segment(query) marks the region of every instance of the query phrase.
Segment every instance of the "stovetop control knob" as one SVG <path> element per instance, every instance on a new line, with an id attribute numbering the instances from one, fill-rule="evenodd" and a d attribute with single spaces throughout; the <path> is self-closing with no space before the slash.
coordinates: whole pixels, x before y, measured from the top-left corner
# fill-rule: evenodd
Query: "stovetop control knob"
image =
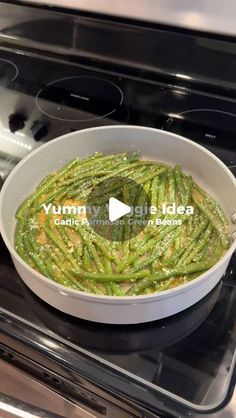
<path id="1" fill-rule="evenodd" d="M 47 136 L 49 132 L 49 128 L 48 124 L 44 121 L 39 121 L 37 120 L 33 122 L 31 129 L 31 131 L 35 140 L 38 141 L 42 140 L 43 138 Z"/>
<path id="2" fill-rule="evenodd" d="M 25 115 L 24 115 L 20 113 L 14 113 L 9 116 L 9 128 L 12 133 L 14 133 L 17 131 L 22 130 L 25 126 L 26 119 Z"/>

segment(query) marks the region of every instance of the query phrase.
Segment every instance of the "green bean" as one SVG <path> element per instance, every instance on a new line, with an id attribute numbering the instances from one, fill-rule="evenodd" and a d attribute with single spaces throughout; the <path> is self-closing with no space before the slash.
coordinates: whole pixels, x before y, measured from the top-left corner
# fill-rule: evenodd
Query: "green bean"
<path id="1" fill-rule="evenodd" d="M 183 195 L 183 205 L 186 206 L 189 204 L 190 204 L 192 192 L 193 185 L 193 181 L 191 176 L 186 176 L 184 184 L 185 184 L 185 191 Z"/>
<path id="2" fill-rule="evenodd" d="M 63 182 L 64 185 L 69 185 L 77 179 L 86 178 L 87 174 L 95 176 L 101 176 L 110 175 L 114 176 L 114 160 L 114 156 L 107 156 L 102 159 L 100 158 L 96 163 L 95 169 L 91 171 L 91 167 L 89 166 L 85 167 L 85 169 L 79 169 L 78 172 L 73 173 L 73 176 L 68 179 L 68 180 Z M 115 164 L 116 166 L 115 170 L 121 169 L 126 170 L 131 166 L 137 166 L 141 164 L 137 161 L 138 155 L 134 154 L 127 155 L 127 159 L 124 160 L 126 154 L 121 154 L 119 158 L 115 160 Z"/>
<path id="3" fill-rule="evenodd" d="M 87 250 L 86 245 L 84 249 L 83 259 L 82 266 L 84 270 L 89 271 L 91 267 L 91 262 L 88 249 Z"/>
<path id="4" fill-rule="evenodd" d="M 224 212 L 220 206 L 215 200 L 214 198 L 209 196 L 202 188 L 195 183 L 193 187 L 205 198 L 205 203 L 210 205 L 211 206 L 213 211 L 219 218 L 221 222 L 225 225 L 229 224 L 228 223 L 228 221 L 226 217 Z"/>
<path id="5" fill-rule="evenodd" d="M 17 225 L 15 237 L 15 247 L 18 254 L 26 261 L 28 258 L 25 253 L 25 248 L 23 242 L 23 237 L 25 226 L 26 221 L 25 219 L 21 219 L 18 223 Z"/>
<path id="6" fill-rule="evenodd" d="M 97 235 L 98 236 L 92 235 L 91 236 L 91 240 L 101 251 L 104 256 L 109 260 L 114 260 L 115 257 L 114 256 L 111 252 L 107 245 L 104 243 L 103 242 L 101 238 Z"/>
<path id="7" fill-rule="evenodd" d="M 147 287 L 169 278 L 173 276 L 177 276 L 188 275 L 193 273 L 205 271 L 211 268 L 215 263 L 215 259 L 204 263 L 193 263 L 186 266 L 174 269 L 161 271 L 150 277 L 146 277 L 143 279 L 139 281 L 130 288 L 126 294 L 129 296 L 137 295 L 141 293 Z"/>
<path id="8" fill-rule="evenodd" d="M 74 246 L 73 245 L 66 232 L 65 231 L 65 227 L 64 229 L 61 225 L 57 225 L 56 228 L 58 231 L 62 239 L 66 245 L 68 247 Z"/>
<path id="9" fill-rule="evenodd" d="M 37 191 L 33 194 L 21 205 L 16 214 L 16 218 L 20 219 L 24 213 L 26 209 L 28 209 L 33 202 L 39 198 L 39 196 L 46 192 L 49 188 L 51 186 L 56 183 L 56 181 L 75 165 L 78 163 L 78 159 L 75 159 L 66 166 L 54 176 L 48 179 L 48 181 L 44 182 L 43 183 L 41 187 L 39 187 Z"/>
<path id="10" fill-rule="evenodd" d="M 146 227 L 144 234 L 143 234 L 140 239 L 139 235 L 138 238 L 133 238 L 132 240 L 131 247 L 134 251 L 142 247 L 150 240 L 155 236 L 157 235 L 156 232 L 156 227 L 155 230 L 155 235 L 151 234 L 151 230 L 150 227 Z"/>
<path id="11" fill-rule="evenodd" d="M 66 274 L 66 279 L 68 282 L 70 287 L 77 289 L 83 292 L 98 294 L 102 294 L 102 292 L 100 292 L 96 286 L 93 286 L 93 283 L 92 283 L 88 281 L 83 281 L 83 283 L 75 279 L 70 276 L 68 276 L 68 271 Z"/>
<path id="12" fill-rule="evenodd" d="M 133 271 L 137 271 L 145 268 L 151 264 L 153 264 L 155 268 L 155 263 L 173 243 L 176 237 L 176 232 L 175 230 L 171 232 L 161 241 L 161 245 L 157 245 L 155 246 L 151 255 L 143 260 L 141 259 L 136 262 Z"/>
<path id="13" fill-rule="evenodd" d="M 200 221 L 201 212 L 200 211 L 198 207 L 196 205 L 194 208 L 193 223 L 193 227 L 194 229 L 199 225 Z"/>
<path id="14" fill-rule="evenodd" d="M 180 241 L 180 245 L 179 247 L 170 257 L 165 260 L 164 265 L 167 266 L 172 267 L 178 262 L 182 262 L 181 256 L 185 255 L 186 253 L 186 257 L 192 250 L 192 246 L 193 248 L 198 237 L 199 237 L 206 227 L 208 222 L 206 221 L 205 221 L 196 228 L 191 237 L 189 237 L 182 245 Z"/>
<path id="15" fill-rule="evenodd" d="M 113 282 L 110 283 L 110 284 L 113 294 L 113 295 L 118 296 L 125 296 L 125 293 L 117 283 Z"/>
<path id="16" fill-rule="evenodd" d="M 135 207 L 144 207 L 144 206 L 148 199 L 148 194 L 150 190 L 151 183 L 149 179 L 140 190 L 140 192 L 138 196 L 136 196 L 136 202 Z M 136 235 L 139 228 L 138 224 L 135 224 L 135 222 L 132 226 L 132 235 Z"/>
<path id="17" fill-rule="evenodd" d="M 179 202 L 180 204 L 184 202 L 184 194 L 183 185 L 182 174 L 181 167 L 178 165 L 177 164 L 174 168 L 174 173 L 176 188 L 176 193 L 178 194 L 179 198 Z"/>
<path id="18" fill-rule="evenodd" d="M 125 222 L 123 234 L 124 241 L 121 245 L 123 244 L 123 247 L 122 245 L 126 257 L 127 257 L 129 253 L 130 245 L 129 241 L 131 234 L 131 227 L 128 222 Z M 123 190 L 123 195 L 124 201 L 127 204 L 131 205 L 131 197 L 128 186 L 126 185 L 124 185 Z"/>
<path id="19" fill-rule="evenodd" d="M 223 227 L 214 216 L 206 207 L 206 206 L 199 201 L 194 194 L 192 194 L 193 200 L 195 203 L 199 208 L 208 218 L 212 223 L 214 227 L 217 231 L 219 235 L 223 248 L 228 248 L 229 242 L 226 236 L 224 228 L 224 224 Z"/>
<path id="20" fill-rule="evenodd" d="M 42 260 L 39 256 L 40 255 L 35 254 L 29 241 L 26 238 L 25 243 L 25 247 L 27 251 L 30 258 L 31 258 L 35 265 L 38 271 L 43 275 L 47 277 L 48 276 L 48 272 L 43 261 Z"/>
<path id="21" fill-rule="evenodd" d="M 84 287 L 88 289 L 88 290 L 86 291 L 91 292 L 95 294 L 99 294 L 102 295 L 103 293 L 103 292 L 97 285 L 97 284 L 90 280 L 82 280 L 82 283 Z"/>
<path id="22" fill-rule="evenodd" d="M 193 231 L 193 217 L 194 216 L 190 215 L 187 222 L 187 235 L 190 236 L 191 236 L 191 235 Z"/>
<path id="23" fill-rule="evenodd" d="M 98 273 L 86 272 L 79 269 L 73 269 L 72 271 L 74 275 L 79 276 L 83 278 L 90 279 L 100 282 L 119 282 L 134 281 L 140 279 L 140 278 L 149 276 L 150 274 L 149 270 L 145 270 L 133 273 L 121 274 L 116 274 Z"/>
<path id="24" fill-rule="evenodd" d="M 176 190 L 175 179 L 173 171 L 171 170 L 168 175 L 168 192 L 169 198 L 168 196 L 169 202 L 167 203 L 172 204 L 175 202 L 176 198 Z"/>
<path id="25" fill-rule="evenodd" d="M 120 222 L 120 223 L 117 228 L 117 236 L 118 246 L 119 248 L 122 244 L 124 237 L 124 222 Z"/>
<path id="26" fill-rule="evenodd" d="M 90 281 L 84 279 L 82 283 L 77 279 L 75 279 L 73 274 L 68 271 L 65 270 L 63 266 L 60 265 L 57 260 L 57 265 L 59 269 L 59 275 L 56 280 L 57 281 L 62 284 L 63 284 L 63 280 L 67 281 L 69 286 L 84 292 L 92 293 L 97 294 L 102 294 L 102 293 L 95 284 Z"/>
<path id="27" fill-rule="evenodd" d="M 61 257 L 59 257 L 57 255 L 55 249 L 52 245 L 53 244 L 49 244 L 46 246 L 44 246 L 44 250 L 48 259 L 51 260 L 52 265 L 54 265 L 57 270 L 62 274 L 62 269 L 61 265 L 63 264 L 64 259 L 64 257 L 62 262 Z M 59 255 L 61 256 L 61 254 Z"/>
<path id="28" fill-rule="evenodd" d="M 143 254 L 148 254 L 150 250 L 151 250 L 167 235 L 173 230 L 176 229 L 176 225 L 165 226 L 166 229 L 160 229 L 160 231 L 158 235 L 151 239 L 143 245 L 140 245 L 140 247 L 136 247 L 136 251 L 130 254 L 130 256 L 118 265 L 117 272 L 121 272 L 130 265 L 140 258 L 140 256 L 145 255 Z"/>
<path id="29" fill-rule="evenodd" d="M 134 180 L 135 178 L 139 183 L 146 183 L 154 178 L 154 177 L 159 176 L 167 171 L 167 169 L 163 167 L 164 168 L 158 168 L 154 170 L 153 171 L 153 172 L 148 175 L 141 175 L 138 179 L 138 175 L 137 178 L 137 180 L 136 177 L 137 176 L 134 176 Z"/>
<path id="30" fill-rule="evenodd" d="M 105 273 L 110 274 L 112 274 L 112 268 L 111 261 L 108 259 L 104 257 L 103 263 L 105 268 Z M 106 294 L 110 296 L 114 295 L 113 294 L 113 290 L 111 284 L 111 282 L 105 282 L 104 285 L 106 290 Z"/>
<path id="31" fill-rule="evenodd" d="M 106 290 L 106 294 L 109 296 L 112 296 L 113 295 L 113 291 L 111 286 L 110 283 L 105 283 L 104 285 Z"/>
<path id="32" fill-rule="evenodd" d="M 51 179 L 53 179 L 51 178 L 55 176 L 51 173 L 49 174 L 42 179 L 42 180 L 36 188 L 36 192 L 38 190 L 43 186 Z"/>
<path id="33" fill-rule="evenodd" d="M 208 243 L 206 251 L 205 256 L 206 259 L 210 258 L 214 258 L 219 259 L 224 253 L 224 249 L 222 246 L 222 244 L 219 238 L 219 235 L 217 231 L 215 229 L 212 234 L 210 244 Z"/>
<path id="34" fill-rule="evenodd" d="M 92 179 L 84 185 L 83 183 L 83 192 L 79 193 L 77 189 L 72 186 L 70 190 L 65 194 L 69 197 L 72 197 L 76 199 L 86 198 L 90 193 L 92 187 L 98 186 L 101 182 L 105 182 L 105 180 L 113 179 L 113 188 L 107 188 L 100 191 L 96 193 L 96 190 L 93 195 L 94 201 L 96 198 L 96 206 L 100 205 L 104 203 L 108 200 L 109 196 L 111 193 L 115 196 L 120 193 L 119 186 L 120 188 L 120 182 L 117 178 L 115 181 L 114 177 L 118 177 L 121 175 L 123 179 L 127 178 L 127 183 L 130 182 L 129 176 L 136 171 L 132 171 L 126 167 L 122 167 L 115 170 L 99 179 Z M 133 164 L 132 167 L 137 165 L 137 169 L 139 166 L 139 164 Z M 126 181 L 124 179 L 123 183 Z"/>
<path id="35" fill-rule="evenodd" d="M 33 268 L 35 268 L 36 267 L 34 262 L 31 256 L 30 255 L 31 249 L 28 244 L 27 229 L 26 230 L 27 223 L 25 219 L 20 219 L 22 220 L 19 220 L 17 225 L 15 237 L 15 245 L 17 253 L 18 253 L 23 260 Z"/>
<path id="36" fill-rule="evenodd" d="M 153 292 L 157 292 L 158 290 L 158 293 L 170 289 L 175 279 L 175 277 L 171 277 L 173 278 L 165 279 L 157 283 L 156 285 L 152 286 Z"/>
<path id="37" fill-rule="evenodd" d="M 170 221 L 174 223 L 172 225 L 164 224 L 154 227 L 156 228 L 147 227 L 145 231 L 147 231 L 143 239 L 138 241 L 134 242 L 133 247 L 134 250 L 140 249 L 149 241 L 153 240 L 152 242 L 158 241 L 162 239 L 163 235 L 164 236 L 174 228 L 176 228 L 176 224 L 173 222 L 180 218 L 180 215 L 165 215 L 162 220 L 164 222 L 168 220 L 169 221 Z M 187 219 L 187 215 L 182 215 L 182 223 L 185 223 Z"/>
<path id="38" fill-rule="evenodd" d="M 120 227 L 118 221 L 116 224 L 115 222 L 112 226 L 112 241 L 118 243 L 119 239 L 119 229 Z"/>
<path id="39" fill-rule="evenodd" d="M 61 284 L 65 286 L 68 286 L 81 291 L 89 293 L 101 294 L 101 293 L 97 287 L 92 283 L 87 281 L 83 281 L 83 283 L 81 283 L 77 280 L 74 277 L 74 276 L 67 271 L 64 270 L 56 256 L 51 252 L 46 250 L 48 260 L 45 260 L 46 265 L 52 276 L 54 272 L 54 277 L 51 277 L 52 279 Z M 58 273 L 51 268 L 54 266 L 58 269 Z M 50 259 L 51 259 L 53 263 L 51 265 Z"/>
<path id="40" fill-rule="evenodd" d="M 204 248 L 206 244 L 209 240 L 212 233 L 213 227 L 211 223 L 207 228 L 202 237 L 202 238 L 199 239 L 199 241 L 193 249 L 190 254 L 189 254 L 185 257 L 184 262 L 185 265 L 189 263 L 193 260 L 194 256 Z"/>
<path id="41" fill-rule="evenodd" d="M 193 262 L 198 262 L 203 261 L 206 257 L 206 255 L 208 251 L 209 247 L 209 243 L 206 243 L 204 247 L 199 251 L 198 252 L 193 258 Z"/>
<path id="42" fill-rule="evenodd" d="M 113 192 L 120 188 L 121 184 L 120 183 L 120 179 L 114 176 L 119 177 L 119 174 L 121 174 L 123 179 L 122 182 L 123 187 L 125 184 L 133 186 L 133 181 L 145 181 L 143 176 L 146 172 L 146 168 L 142 166 L 140 167 L 139 167 L 139 163 L 137 167 L 134 166 L 135 170 L 134 170 L 132 166 L 132 170 L 127 170 L 126 168 L 122 169 L 123 172 L 121 173 L 121 169 L 118 173 L 117 171 L 112 175 L 111 180 L 112 180 L 111 185 L 108 184 L 106 189 L 100 192 L 96 195 L 95 196 L 97 197 L 102 196 L 107 198 L 107 196 L 109 197 L 111 192 Z M 140 169 L 138 171 L 137 168 L 139 168 Z M 161 170 L 163 169 L 159 169 L 157 170 Z M 120 194 L 120 189 L 119 192 Z"/>
<path id="43" fill-rule="evenodd" d="M 100 183 L 105 180 L 107 184 L 105 189 L 101 190 L 100 190 L 96 193 L 95 191 L 93 198 L 97 200 L 98 199 L 105 196 L 105 197 L 109 197 L 111 193 L 119 189 L 119 194 L 120 192 L 121 183 L 120 180 L 119 175 L 123 174 L 122 175 L 122 181 L 123 185 L 127 184 L 128 185 L 132 185 L 132 180 L 136 178 L 138 178 L 137 169 L 135 170 L 131 166 L 132 170 L 127 170 L 127 167 L 123 167 L 119 169 L 114 171 L 111 175 L 104 177 L 97 182 L 96 185 Z M 140 173 L 144 171 L 144 167 L 141 167 L 140 172 Z M 135 168 L 138 164 L 135 164 L 134 167 Z M 110 178 L 111 182 L 109 184 L 109 180 Z"/>
<path id="44" fill-rule="evenodd" d="M 198 227 L 195 231 L 191 238 L 188 240 L 186 242 L 184 246 L 184 250 L 181 256 L 176 264 L 176 266 L 180 266 L 184 264 L 186 260 L 196 246 L 197 241 L 199 237 L 203 232 L 206 228 L 208 224 L 208 221 L 206 221 L 201 224 Z"/>
<path id="45" fill-rule="evenodd" d="M 151 207 L 156 208 L 157 210 L 158 204 L 158 195 L 159 177 L 157 176 L 152 180 L 151 187 Z M 150 219 L 155 220 L 156 218 L 156 214 L 151 214 Z"/>
<path id="46" fill-rule="evenodd" d="M 55 271 L 55 267 L 54 264 L 52 264 L 49 258 L 45 258 L 44 261 L 47 271 L 48 275 L 49 278 L 55 281 L 56 279 Z"/>
<path id="47" fill-rule="evenodd" d="M 72 255 L 69 253 L 67 248 L 62 241 L 60 241 L 59 237 L 55 235 L 55 233 L 48 228 L 49 227 L 44 226 L 44 230 L 49 239 L 50 239 L 55 246 L 59 248 L 59 249 L 64 255 L 66 259 L 70 262 L 72 266 L 77 267 L 77 264 L 74 259 Z"/>
<path id="48" fill-rule="evenodd" d="M 133 181 L 134 181 L 141 185 L 148 182 L 150 179 L 151 181 L 153 177 L 157 176 L 166 171 L 166 168 L 155 168 L 151 174 L 147 175 L 145 167 L 141 167 L 140 172 L 136 169 L 131 172 L 127 173 L 122 173 L 122 185 L 129 185 L 133 186 Z M 96 205 L 101 205 L 105 203 L 109 199 L 110 195 L 116 196 L 120 194 L 120 179 L 114 179 L 114 181 L 111 185 L 110 187 L 108 184 L 107 188 L 93 195 L 94 200 L 96 197 Z"/>
<path id="49" fill-rule="evenodd" d="M 82 258 L 84 250 L 84 246 L 83 242 L 81 238 L 79 238 L 76 243 L 75 249 L 74 250 L 74 254 L 77 260 L 77 258 Z"/>
<path id="50" fill-rule="evenodd" d="M 95 247 L 92 242 L 89 236 L 86 232 L 81 226 L 78 226 L 74 228 L 78 231 L 84 242 L 84 244 L 87 248 L 89 252 L 90 255 L 92 256 L 97 267 L 100 272 L 104 272 L 104 268 L 102 264 L 98 254 Z"/>
<path id="51" fill-rule="evenodd" d="M 179 250 L 179 249 L 181 245 L 181 229 L 179 229 L 177 234 L 176 235 L 174 243 L 174 248 L 175 250 Z M 167 257 L 164 258 L 167 259 Z"/>
<path id="52" fill-rule="evenodd" d="M 32 249 L 35 253 L 39 253 L 41 248 L 42 248 L 37 242 L 37 236 L 39 232 L 39 227 L 37 224 L 35 219 L 33 218 L 32 218 L 28 221 L 27 226 L 28 226 L 27 231 L 27 238 L 29 241 L 31 245 Z"/>
<path id="53" fill-rule="evenodd" d="M 159 191 L 159 195 L 157 199 L 158 205 L 158 207 L 161 207 L 162 204 L 165 203 L 166 193 L 166 187 L 167 179 L 166 172 L 163 173 L 162 176 Z"/>

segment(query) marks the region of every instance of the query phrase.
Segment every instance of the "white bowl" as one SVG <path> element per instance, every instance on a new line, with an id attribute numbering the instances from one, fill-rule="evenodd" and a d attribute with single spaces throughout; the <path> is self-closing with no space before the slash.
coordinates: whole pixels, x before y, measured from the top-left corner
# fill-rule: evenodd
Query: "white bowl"
<path id="1" fill-rule="evenodd" d="M 236 211 L 236 180 L 226 166 L 216 157 L 204 148 L 193 142 L 180 136 L 163 131 L 150 128 L 134 126 L 108 126 L 86 129 L 66 135 L 51 141 L 32 152 L 17 165 L 4 183 L 0 196 L 0 230 L 4 241 L 11 254 L 15 267 L 22 279 L 31 290 L 42 299 L 54 307 L 73 316 L 93 321 L 106 323 L 123 324 L 141 323 L 155 320 L 175 314 L 194 304 L 206 295 L 219 282 L 227 267 L 236 245 L 235 240 L 223 257 L 209 270 L 190 282 L 172 289 L 158 293 L 147 295 L 118 297 L 114 296 L 104 296 L 85 293 L 65 287 L 56 283 L 34 270 L 23 261 L 14 249 L 15 214 L 18 207 L 35 188 L 43 177 L 59 168 L 76 156 L 85 157 L 97 151 L 107 154 L 116 153 L 124 151 L 139 151 L 142 157 L 159 161 L 174 165 L 179 163 L 185 172 L 191 174 L 196 182 L 217 199 L 223 208 L 228 218 L 230 235 L 236 228 L 231 221 L 232 213 Z"/>

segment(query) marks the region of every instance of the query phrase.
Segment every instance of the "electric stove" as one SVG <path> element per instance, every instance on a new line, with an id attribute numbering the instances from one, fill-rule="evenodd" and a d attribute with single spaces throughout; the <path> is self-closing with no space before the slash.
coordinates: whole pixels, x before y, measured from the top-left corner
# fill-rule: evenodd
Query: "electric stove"
<path id="1" fill-rule="evenodd" d="M 60 135 L 88 127 L 115 124 L 131 124 L 149 126 L 177 133 L 199 143 L 213 152 L 236 174 L 236 85 L 234 56 L 235 40 L 191 33 L 170 28 L 146 26 L 138 22 L 107 20 L 100 16 L 75 15 L 71 12 L 23 5 L 15 6 L 0 2 L 0 13 L 12 8 L 21 19 L 0 30 L 0 175 L 3 182 L 14 166 L 32 150 Z M 84 405 L 93 416 L 126 417 L 193 417 L 236 418 L 235 364 L 236 357 L 236 256 L 233 256 L 226 273 L 217 287 L 199 303 L 175 316 L 146 324 L 127 326 L 103 325 L 73 318 L 54 309 L 39 299 L 25 286 L 16 272 L 2 239 L 0 245 L 0 356 L 75 403 Z M 141 30 L 148 49 L 148 40 L 152 39 L 151 48 L 160 41 L 158 69 L 146 50 L 139 49 L 140 56 L 147 56 L 146 61 L 135 58 L 130 37 L 138 40 Z M 220 61 L 217 69 L 209 68 L 210 60 L 203 72 L 202 61 L 206 53 L 205 44 L 214 62 Z M 171 52 L 163 48 L 172 45 L 174 56 L 179 50 L 180 56 L 178 63 L 171 61 Z M 99 42 L 96 52 L 90 53 L 104 30 L 103 47 Z M 50 21 L 53 28 L 61 29 L 55 39 L 51 37 Z M 190 67 L 198 55 L 200 69 Z M 44 17 L 35 21 L 35 9 Z M 106 41 L 109 45 L 110 55 L 105 57 Z M 127 64 L 128 50 L 133 58 Z M 186 57 L 182 54 L 183 44 L 186 48 Z M 81 51 L 81 44 L 88 47 Z M 65 37 L 60 39 L 64 28 Z M 222 53 L 222 43 L 226 46 Z M 109 30 L 110 37 L 105 36 Z"/>

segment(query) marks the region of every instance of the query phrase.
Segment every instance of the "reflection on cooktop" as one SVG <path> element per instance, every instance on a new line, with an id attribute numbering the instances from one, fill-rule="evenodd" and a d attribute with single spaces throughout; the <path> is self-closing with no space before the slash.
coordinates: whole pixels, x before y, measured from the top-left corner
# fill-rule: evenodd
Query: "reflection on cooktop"
<path id="1" fill-rule="evenodd" d="M 165 319 L 144 324 L 130 325 L 118 325 L 100 324 L 75 318 L 69 315 L 63 313 L 45 303 L 31 292 L 22 281 L 22 292 L 27 301 L 27 305 L 31 307 L 32 311 L 39 321 L 47 329 L 67 340 L 68 340 L 82 347 L 98 352 L 110 354 L 125 355 L 132 352 L 132 353 L 153 349 L 162 350 L 184 338 L 195 330 L 206 318 L 214 306 L 219 296 L 221 283 L 208 295 L 194 306 L 190 308 L 186 311 Z"/>
<path id="2" fill-rule="evenodd" d="M 90 76 L 79 76 L 75 77 L 69 77 L 62 79 L 56 80 L 48 84 L 37 93 L 36 100 L 36 104 L 39 110 L 46 115 L 55 119 L 62 121 L 74 122 L 78 121 L 83 122 L 90 121 L 106 117 L 114 113 L 123 103 L 123 93 L 119 86 L 112 82 L 102 78 Z"/>
<path id="3" fill-rule="evenodd" d="M 0 58 L 0 87 L 6 87 L 9 83 L 14 81 L 17 77 L 18 75 L 18 67 L 12 62 L 11 61 Z"/>

